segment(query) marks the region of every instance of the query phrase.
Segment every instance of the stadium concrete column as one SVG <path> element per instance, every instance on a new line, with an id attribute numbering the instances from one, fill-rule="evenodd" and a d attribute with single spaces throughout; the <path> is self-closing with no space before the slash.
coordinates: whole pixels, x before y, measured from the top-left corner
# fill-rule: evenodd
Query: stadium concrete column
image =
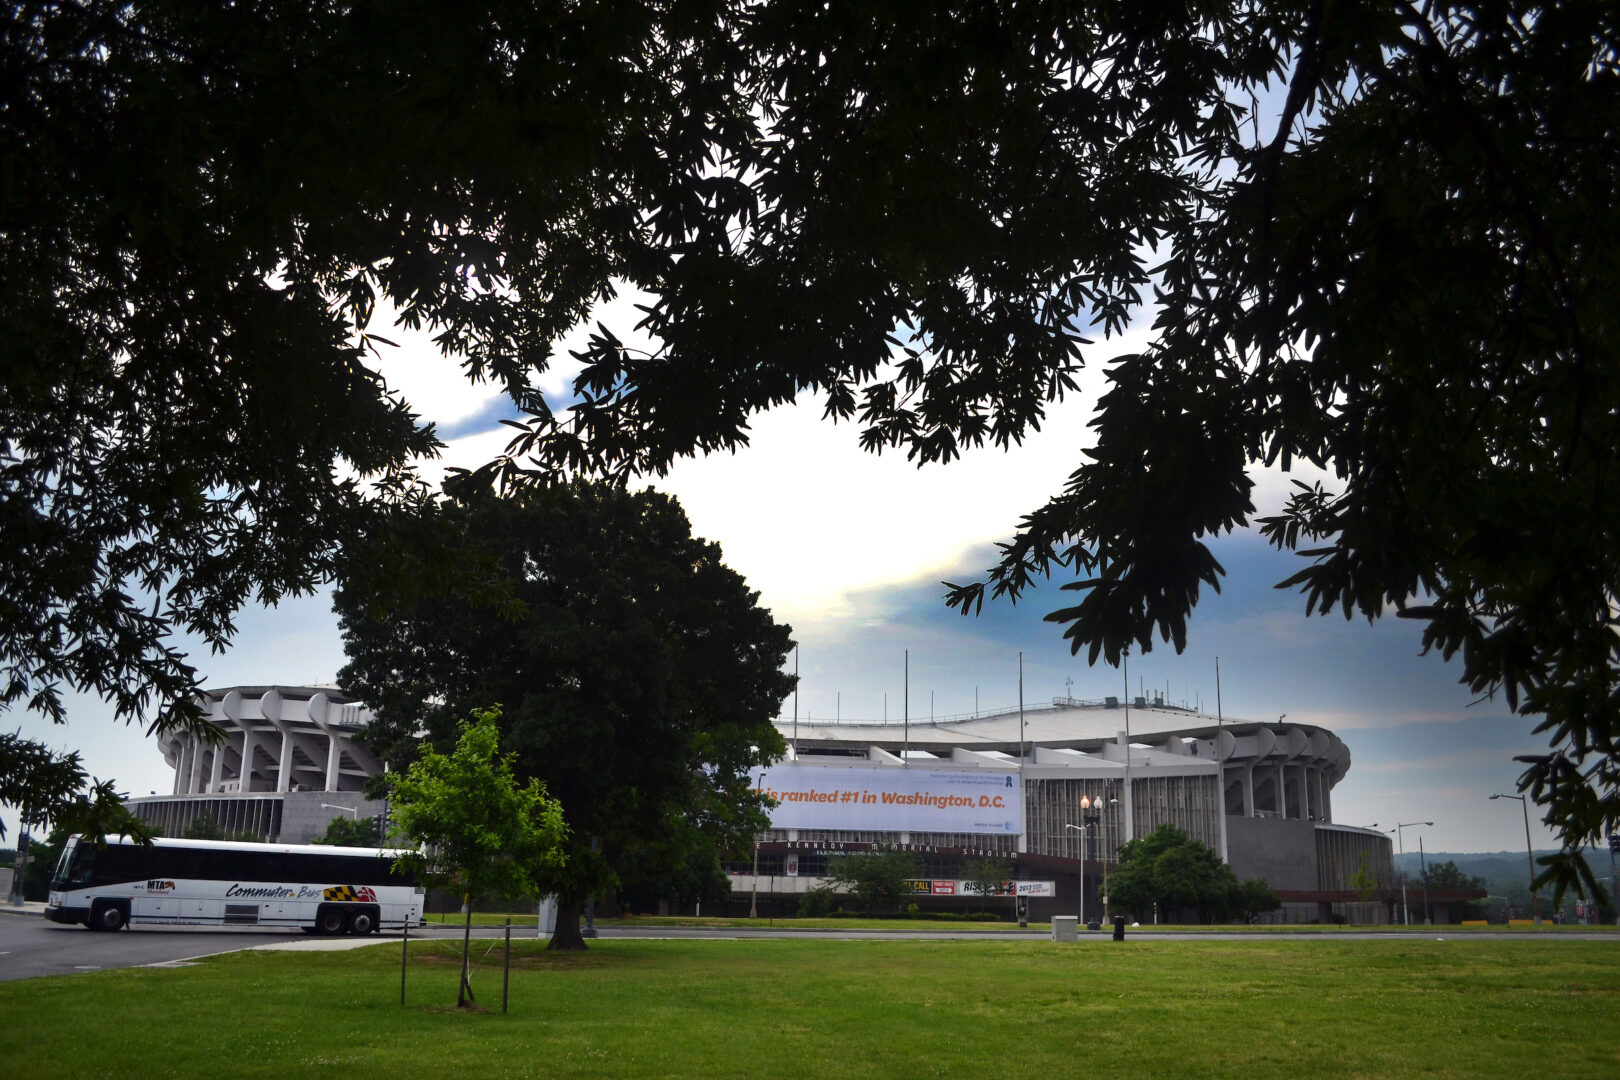
<path id="1" fill-rule="evenodd" d="M 223 769 L 225 757 L 230 744 L 230 738 L 228 736 L 214 747 L 211 757 L 209 776 L 207 791 L 211 793 L 218 793 L 223 776 Z"/>
<path id="2" fill-rule="evenodd" d="M 324 790 L 330 793 L 339 790 L 338 784 L 341 764 L 341 747 L 338 734 L 329 722 L 330 701 L 325 693 L 317 693 L 311 697 L 308 706 L 308 716 L 322 731 L 328 739 L 328 751 L 325 771 Z"/>
<path id="3" fill-rule="evenodd" d="M 225 716 L 233 722 L 242 734 L 242 746 L 238 771 L 238 791 L 244 794 L 251 790 L 252 777 L 256 745 L 252 725 L 243 715 L 243 700 L 239 691 L 233 690 L 226 694 L 221 703 L 221 710 Z"/>
<path id="4" fill-rule="evenodd" d="M 183 736 L 176 738 L 175 772 L 171 794 L 177 796 L 184 794 L 183 785 L 187 764 L 186 757 L 188 746 Z"/>
<path id="5" fill-rule="evenodd" d="M 291 727 L 284 718 L 282 712 L 282 695 L 276 689 L 270 689 L 262 695 L 260 703 L 264 718 L 270 722 L 279 736 L 279 752 L 277 756 L 277 778 L 275 790 L 280 794 L 290 791 L 294 747 Z"/>
<path id="6" fill-rule="evenodd" d="M 203 748 L 201 741 L 195 734 L 188 736 L 191 745 L 186 794 L 193 795 L 199 792 L 198 784 L 200 775 L 201 755 Z"/>
<path id="7" fill-rule="evenodd" d="M 1255 817 L 1255 804 L 1253 770 L 1256 763 L 1252 760 L 1245 763 L 1243 767 L 1244 773 L 1243 777 L 1244 791 L 1245 816 Z"/>

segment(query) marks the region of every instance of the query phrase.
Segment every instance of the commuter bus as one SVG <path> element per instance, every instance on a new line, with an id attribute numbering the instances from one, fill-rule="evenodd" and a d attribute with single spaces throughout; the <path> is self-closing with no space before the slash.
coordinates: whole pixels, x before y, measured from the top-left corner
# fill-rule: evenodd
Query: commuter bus
<path id="1" fill-rule="evenodd" d="M 309 846 L 157 838 L 146 848 L 123 836 L 108 837 L 102 845 L 75 835 L 67 841 L 51 880 L 46 918 L 59 923 L 82 923 L 93 930 L 115 931 L 128 925 L 207 925 L 297 927 L 311 934 L 361 934 L 418 923 L 424 908 L 424 890 L 391 866 L 400 852 L 353 847 Z"/>

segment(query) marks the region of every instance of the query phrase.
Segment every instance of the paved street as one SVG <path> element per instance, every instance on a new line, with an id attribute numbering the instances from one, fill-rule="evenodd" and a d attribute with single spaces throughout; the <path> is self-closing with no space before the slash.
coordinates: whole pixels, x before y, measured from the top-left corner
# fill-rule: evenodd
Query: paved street
<path id="1" fill-rule="evenodd" d="M 292 931 L 229 927 L 201 929 L 140 927 L 111 934 L 93 933 L 81 926 L 62 926 L 45 921 L 35 910 L 25 914 L 0 912 L 0 981 L 156 964 L 180 964 L 210 955 L 256 948 L 325 950 L 399 941 L 398 933 L 366 937 L 319 938 Z M 599 927 L 601 938 L 716 940 L 761 939 L 856 939 L 994 941 L 1046 941 L 1050 935 L 1045 930 L 922 930 L 792 929 L 765 925 L 747 928 Z M 1620 949 L 1620 934 L 1609 932 L 1473 932 L 1449 934 L 1444 926 L 1402 931 L 1332 932 L 1219 931 L 1209 932 L 1128 932 L 1126 944 L 1148 945 L 1165 941 L 1237 941 L 1294 942 L 1306 947 L 1315 942 L 1388 940 L 1393 937 L 1464 942 L 1471 940 L 1589 941 Z M 461 928 L 449 922 L 412 930 L 412 938 L 456 938 Z M 1078 947 L 1103 947 L 1113 944 L 1109 932 L 1081 933 Z M 500 938 L 501 927 L 473 927 L 474 938 Z M 514 929 L 514 940 L 533 936 L 533 929 Z"/>
<path id="2" fill-rule="evenodd" d="M 37 913 L 0 915 L 0 981 L 157 964 L 182 963 L 205 956 L 259 947 L 325 948 L 354 946 L 398 939 L 398 934 L 381 934 L 363 938 L 318 938 L 296 931 L 247 928 L 137 927 L 109 934 L 92 932 L 81 926 L 65 926 L 49 922 Z M 453 928 L 434 926 L 412 933 L 412 937 L 450 937 Z M 475 937 L 498 936 L 499 931 L 474 929 Z"/>

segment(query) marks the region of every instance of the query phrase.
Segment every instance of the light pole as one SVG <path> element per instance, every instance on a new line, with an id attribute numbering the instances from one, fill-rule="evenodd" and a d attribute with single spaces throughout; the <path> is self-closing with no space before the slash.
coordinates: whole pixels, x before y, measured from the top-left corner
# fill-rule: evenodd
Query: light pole
<path id="1" fill-rule="evenodd" d="M 1089 926 L 1086 919 L 1086 900 L 1087 896 L 1086 879 L 1086 838 L 1087 830 L 1092 829 L 1095 817 L 1083 817 L 1084 824 L 1079 826 L 1065 822 L 1065 828 L 1081 832 L 1080 884 L 1081 886 L 1079 923 Z M 1083 804 L 1087 800 L 1083 797 Z"/>
<path id="2" fill-rule="evenodd" d="M 1080 922 L 1092 930 L 1100 929 L 1099 905 L 1095 900 L 1089 905 L 1094 917 L 1088 921 L 1085 916 L 1087 909 L 1086 864 L 1088 856 L 1088 830 L 1091 837 L 1095 838 L 1100 830 L 1102 809 L 1104 802 L 1102 795 L 1095 798 L 1083 795 L 1080 802 L 1082 825 L 1065 823 L 1065 828 L 1081 832 L 1081 901 Z M 1110 805 L 1117 804 L 1117 798 L 1108 799 Z M 1095 890 L 1096 875 L 1093 875 L 1093 890 Z"/>
<path id="3" fill-rule="evenodd" d="M 759 850 L 759 841 L 756 835 L 753 855 L 752 892 L 749 919 L 757 919 L 758 868 Z"/>
<path id="4" fill-rule="evenodd" d="M 357 808 L 338 805 L 321 803 L 319 807 L 329 809 L 334 809 L 350 813 L 357 820 L 358 818 L 358 810 Z"/>
<path id="5" fill-rule="evenodd" d="M 759 837 L 756 833 L 753 854 L 752 890 L 749 919 L 757 919 L 758 871 L 759 857 Z M 764 789 L 765 781 L 769 773 L 762 771 L 756 784 L 756 789 Z M 777 805 L 767 800 L 767 804 L 772 806 Z"/>
<path id="6" fill-rule="evenodd" d="M 1419 837 L 1421 879 L 1423 884 L 1424 906 L 1424 925 L 1431 925 L 1431 912 L 1428 896 L 1428 887 L 1426 865 L 1423 846 L 1423 837 Z"/>
<path id="7" fill-rule="evenodd" d="M 1410 917 L 1407 899 L 1407 876 L 1404 861 L 1404 846 L 1401 830 L 1406 827 L 1433 826 L 1432 820 L 1427 822 L 1398 823 L 1396 829 L 1401 860 L 1401 882 L 1403 923 L 1410 926 Z"/>
<path id="8" fill-rule="evenodd" d="M 1527 864 L 1529 869 L 1533 919 L 1533 923 L 1537 926 L 1541 925 L 1541 917 L 1539 907 L 1539 898 L 1535 888 L 1535 877 L 1531 837 L 1528 816 L 1527 801 L 1524 796 L 1497 793 L 1488 797 L 1492 800 L 1503 798 L 1515 799 L 1520 801 L 1524 816 L 1525 831 L 1527 848 Z"/>

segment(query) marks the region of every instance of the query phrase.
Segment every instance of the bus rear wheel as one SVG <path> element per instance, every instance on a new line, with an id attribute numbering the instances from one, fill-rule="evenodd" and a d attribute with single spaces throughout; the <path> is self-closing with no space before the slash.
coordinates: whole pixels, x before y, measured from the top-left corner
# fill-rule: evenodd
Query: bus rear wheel
<path id="1" fill-rule="evenodd" d="M 123 928 L 127 922 L 127 916 L 122 906 L 116 903 L 97 904 L 93 909 L 87 924 L 91 930 L 102 931 L 116 931 Z"/>
<path id="2" fill-rule="evenodd" d="M 347 919 L 342 908 L 335 906 L 325 906 L 318 910 L 316 918 L 316 932 L 325 935 L 340 935 L 347 929 Z"/>
<path id="3" fill-rule="evenodd" d="M 357 936 L 364 936 L 376 931 L 376 915 L 371 909 L 363 908 L 353 912 L 349 921 L 350 933 Z"/>

